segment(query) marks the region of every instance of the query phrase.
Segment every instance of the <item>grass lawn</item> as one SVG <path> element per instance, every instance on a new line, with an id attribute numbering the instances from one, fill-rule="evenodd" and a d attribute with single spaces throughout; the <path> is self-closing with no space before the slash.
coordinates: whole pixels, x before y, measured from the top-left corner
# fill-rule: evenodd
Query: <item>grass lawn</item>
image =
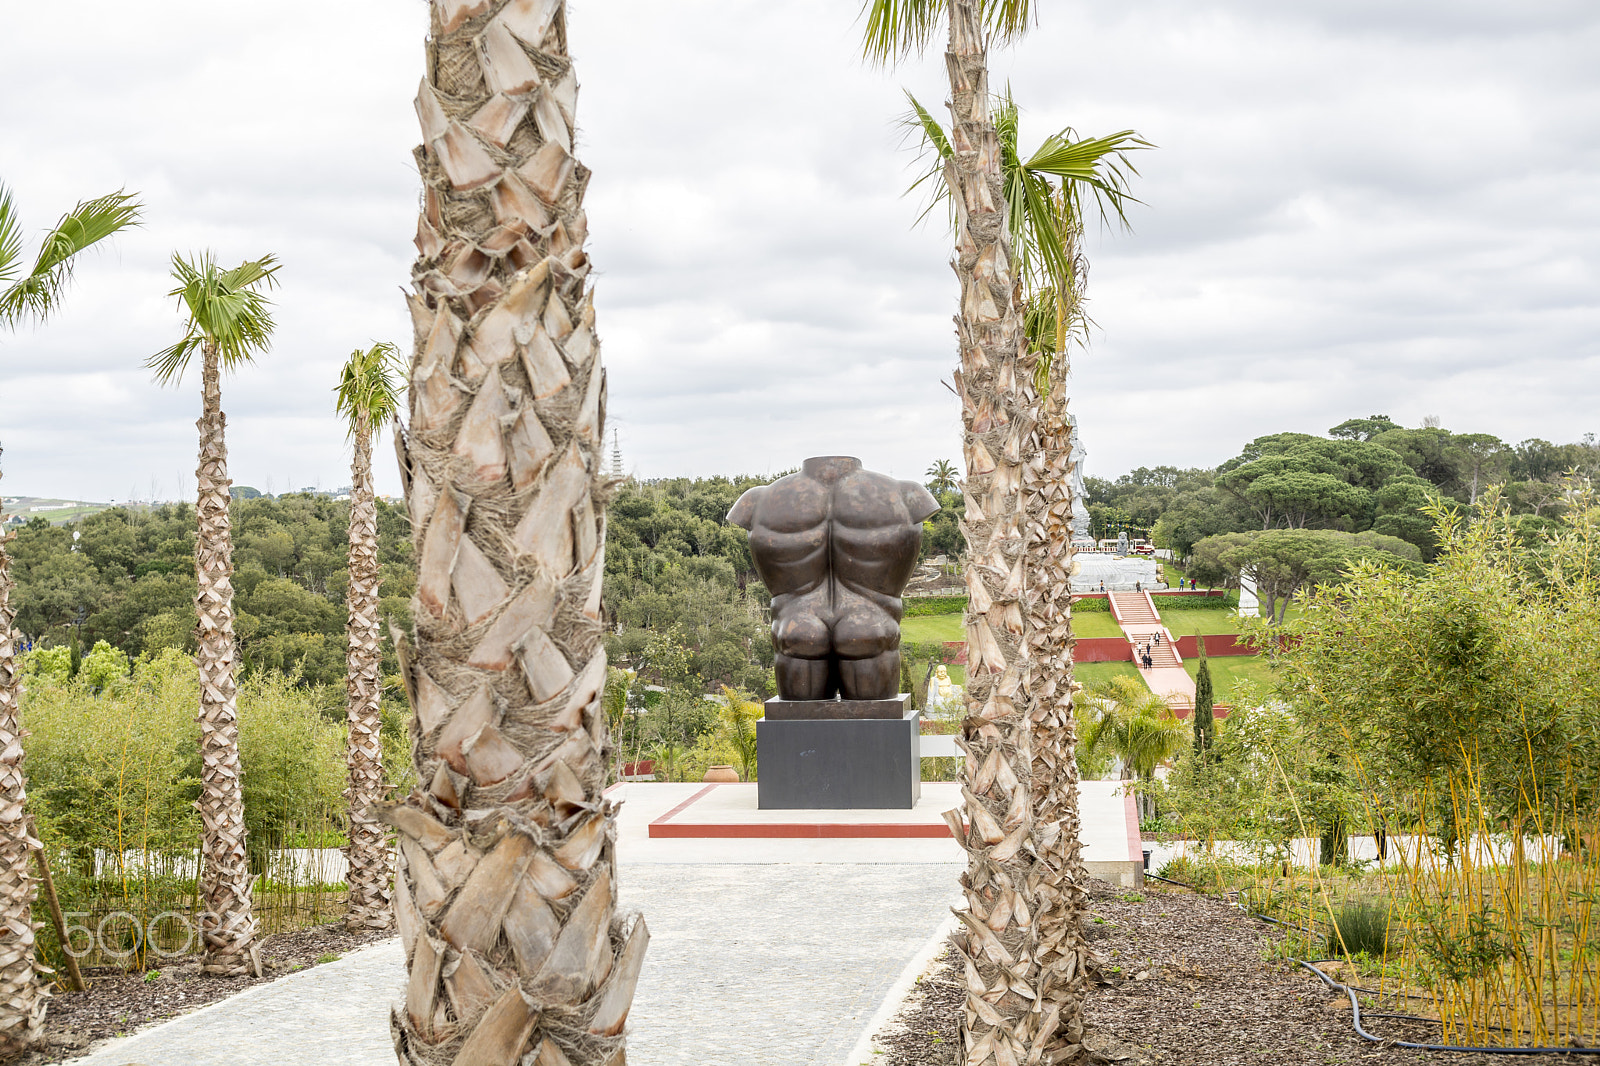
<path id="1" fill-rule="evenodd" d="M 1231 634 L 1241 632 L 1244 623 L 1232 610 L 1174 610 L 1164 611 L 1161 616 L 1162 622 L 1175 637 L 1191 635 Z"/>
<path id="2" fill-rule="evenodd" d="M 901 626 L 902 641 L 921 643 L 941 641 L 962 641 L 966 639 L 961 612 L 952 614 L 916 616 L 903 619 Z"/>
<path id="3" fill-rule="evenodd" d="M 1142 677 L 1131 662 L 1101 662 L 1074 664 L 1074 679 L 1086 686 L 1105 681 L 1117 676 Z"/>
<path id="4" fill-rule="evenodd" d="M 1208 657 L 1215 694 L 1216 703 L 1231 703 L 1231 693 L 1236 682 L 1246 679 L 1268 687 L 1276 680 L 1275 675 L 1264 659 L 1256 656 Z M 1192 678 L 1197 674 L 1198 658 L 1188 658 L 1183 665 Z"/>
<path id="5" fill-rule="evenodd" d="M 1072 614 L 1073 634 L 1079 638 L 1123 637 L 1123 632 L 1109 612 L 1079 611 Z"/>

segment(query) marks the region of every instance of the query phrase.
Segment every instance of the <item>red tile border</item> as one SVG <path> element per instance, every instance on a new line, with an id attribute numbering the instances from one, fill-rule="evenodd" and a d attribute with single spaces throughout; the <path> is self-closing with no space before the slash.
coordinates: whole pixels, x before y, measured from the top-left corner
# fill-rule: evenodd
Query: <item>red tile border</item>
<path id="1" fill-rule="evenodd" d="M 663 824 L 664 820 L 658 820 L 649 826 L 649 837 L 654 838 L 765 838 L 770 839 L 883 838 L 947 838 L 952 834 L 945 824 L 891 823 L 777 823 Z"/>

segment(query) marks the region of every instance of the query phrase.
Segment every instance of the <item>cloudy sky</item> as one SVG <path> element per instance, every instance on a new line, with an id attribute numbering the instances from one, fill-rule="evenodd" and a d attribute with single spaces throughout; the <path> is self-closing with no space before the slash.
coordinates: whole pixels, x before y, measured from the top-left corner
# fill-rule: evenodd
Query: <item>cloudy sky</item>
<path id="1" fill-rule="evenodd" d="M 1600 428 L 1600 6 L 1580 0 L 1124 0 L 1120 3 L 1045 2 L 1037 31 L 991 58 L 995 86 L 1010 82 L 1022 107 L 1025 146 L 1068 124 L 1087 134 L 1134 128 L 1160 148 L 1141 154 L 1133 232 L 1095 234 L 1090 245 L 1094 345 L 1075 359 L 1072 389 L 1095 475 L 1113 476 L 1139 464 L 1215 465 L 1262 432 L 1323 430 L 1349 416 L 1384 412 L 1411 426 L 1434 414 L 1449 428 L 1567 441 Z M 229 262 L 273 251 L 284 261 L 274 351 L 224 386 L 235 481 L 265 489 L 348 483 L 348 452 L 331 407 L 336 367 L 353 346 L 409 335 L 404 310 L 418 184 L 410 160 L 427 7 L 418 1 L 83 0 L 70 8 L 0 0 L 0 170 L 34 236 L 76 200 L 121 187 L 141 193 L 147 225 L 84 263 L 65 312 L 46 327 L 0 336 L 0 424 L 7 493 L 118 500 L 191 494 L 199 381 L 159 390 L 140 363 L 180 334 L 166 270 L 171 252 L 211 248 Z M 595 173 L 588 204 L 613 418 L 627 465 L 640 476 L 776 471 L 810 454 L 847 452 L 906 477 L 958 452 L 955 402 L 941 384 L 953 365 L 954 282 L 942 223 L 913 226 L 921 204 L 901 196 L 913 166 L 894 124 L 908 88 L 934 108 L 945 99 L 942 60 L 874 71 L 858 60 L 859 0 L 574 0 L 570 28 L 581 81 L 582 156 Z M 392 463 L 381 464 L 380 491 L 398 491 Z"/>

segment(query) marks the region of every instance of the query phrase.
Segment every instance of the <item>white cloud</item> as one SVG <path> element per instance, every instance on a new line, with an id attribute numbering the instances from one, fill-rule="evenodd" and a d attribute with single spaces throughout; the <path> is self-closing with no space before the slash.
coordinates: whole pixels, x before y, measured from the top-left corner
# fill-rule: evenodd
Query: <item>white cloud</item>
<path id="1" fill-rule="evenodd" d="M 1600 136 L 1600 13 L 1583 3 L 1137 1 L 1049 6 L 1031 37 L 993 56 L 993 84 L 1014 87 L 1029 142 L 1068 123 L 1089 134 L 1134 127 L 1161 147 L 1140 155 L 1134 234 L 1097 234 L 1091 242 L 1095 346 L 1075 358 L 1073 395 L 1099 475 L 1156 462 L 1215 464 L 1261 432 L 1323 429 L 1353 415 L 1384 411 L 1410 424 L 1437 412 L 1448 427 L 1569 440 L 1596 426 Z M 0 338 L 6 490 L 118 499 L 192 476 L 197 383 L 160 391 L 139 364 L 178 332 L 165 273 L 170 252 L 212 247 L 226 260 L 276 252 L 285 261 L 274 352 L 225 386 L 233 469 L 242 484 L 344 484 L 347 453 L 329 393 L 342 355 L 373 338 L 409 339 L 400 289 L 408 280 L 417 186 L 410 159 L 426 7 L 362 1 L 241 5 L 165 0 L 135 6 L 95 0 L 74 6 L 72 55 L 61 56 L 59 12 L 15 8 L 0 46 L 0 170 L 36 231 L 72 202 L 120 186 L 142 192 L 148 224 L 84 266 L 65 313 L 47 328 Z M 575 4 L 570 29 L 581 81 L 582 156 L 595 172 L 588 203 L 613 417 L 628 464 L 646 476 L 784 469 L 810 454 L 848 451 L 904 477 L 957 452 L 950 372 L 955 291 L 942 224 L 911 228 L 922 203 L 899 195 L 912 174 L 894 125 L 905 86 L 934 108 L 945 98 L 941 57 L 876 72 L 857 59 L 857 0 L 613 0 Z M 380 488 L 398 488 L 385 462 Z"/>

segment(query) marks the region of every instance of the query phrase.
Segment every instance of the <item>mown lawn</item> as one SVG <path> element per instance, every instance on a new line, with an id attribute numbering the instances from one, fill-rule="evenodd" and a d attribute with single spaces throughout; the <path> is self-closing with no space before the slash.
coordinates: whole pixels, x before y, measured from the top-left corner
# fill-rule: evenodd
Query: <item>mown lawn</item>
<path id="1" fill-rule="evenodd" d="M 1073 634 L 1079 638 L 1123 637 L 1123 632 L 1109 612 L 1077 611 L 1072 614 Z"/>
<path id="2" fill-rule="evenodd" d="M 906 642 L 924 643 L 942 641 L 961 641 L 966 640 L 961 613 L 939 615 L 928 615 L 905 618 L 901 624 L 902 640 Z"/>
<path id="3" fill-rule="evenodd" d="M 1107 681 L 1116 676 L 1142 677 L 1131 662 L 1102 662 L 1074 664 L 1074 679 L 1086 686 Z"/>
<path id="4" fill-rule="evenodd" d="M 1276 676 L 1265 660 L 1257 656 L 1234 656 L 1218 657 L 1214 656 L 1208 658 L 1217 703 L 1231 703 L 1231 694 L 1236 683 L 1247 679 L 1267 688 L 1275 682 Z M 1191 657 L 1185 659 L 1184 666 L 1191 677 L 1196 677 L 1199 659 Z"/>
<path id="5" fill-rule="evenodd" d="M 1194 635 L 1231 634 L 1240 632 L 1243 628 L 1243 621 L 1232 610 L 1185 610 L 1171 609 L 1161 613 L 1161 621 L 1175 637 Z"/>

